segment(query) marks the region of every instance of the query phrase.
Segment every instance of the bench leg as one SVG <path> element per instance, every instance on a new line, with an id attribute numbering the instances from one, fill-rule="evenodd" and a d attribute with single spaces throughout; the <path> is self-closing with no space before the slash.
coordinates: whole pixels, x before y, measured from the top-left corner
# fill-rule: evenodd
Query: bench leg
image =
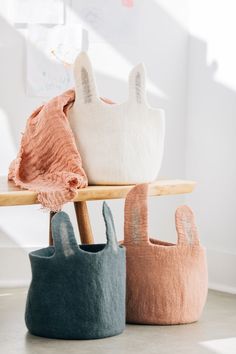
<path id="1" fill-rule="evenodd" d="M 85 201 L 77 201 L 79 202 L 74 202 L 75 211 L 79 230 L 80 234 L 81 243 L 84 244 L 93 244 L 94 240 L 90 223 L 87 205 Z"/>
<path id="2" fill-rule="evenodd" d="M 51 228 L 51 223 L 52 217 L 57 213 L 50 211 L 49 224 L 49 246 L 52 246 L 53 244 L 53 240 Z"/>

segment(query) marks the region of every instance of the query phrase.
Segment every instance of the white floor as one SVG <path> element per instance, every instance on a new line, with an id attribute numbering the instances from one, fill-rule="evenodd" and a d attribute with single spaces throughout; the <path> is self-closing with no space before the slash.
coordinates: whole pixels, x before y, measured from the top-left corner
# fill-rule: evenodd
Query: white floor
<path id="1" fill-rule="evenodd" d="M 101 340 L 81 341 L 52 340 L 33 336 L 28 333 L 24 323 L 24 308 L 27 289 L 0 289 L 0 353 L 3 354 L 63 354 L 133 354 L 177 354 L 200 354 L 204 353 L 209 354 L 236 354 L 236 296 L 217 292 L 210 291 L 207 304 L 201 320 L 197 323 L 188 325 L 172 326 L 153 326 L 127 325 L 126 329 L 122 335 Z"/>

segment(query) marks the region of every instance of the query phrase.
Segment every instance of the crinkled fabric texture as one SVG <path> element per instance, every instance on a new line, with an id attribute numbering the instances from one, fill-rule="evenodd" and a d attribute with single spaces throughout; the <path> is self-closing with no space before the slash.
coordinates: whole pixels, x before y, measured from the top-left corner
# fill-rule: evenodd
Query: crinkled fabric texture
<path id="1" fill-rule="evenodd" d="M 125 238 L 123 243 L 126 248 L 127 269 L 126 312 L 126 319 L 128 323 L 152 324 L 159 324 L 164 325 L 190 323 L 196 321 L 200 318 L 206 300 L 208 288 L 208 278 L 206 257 L 205 250 L 200 244 L 191 209 L 186 206 L 179 207 L 176 212 L 176 225 L 178 237 L 177 244 L 170 243 L 148 238 L 148 221 L 147 198 L 148 185 L 143 184 L 135 187 L 130 191 L 126 198 L 125 207 Z"/>
<path id="2" fill-rule="evenodd" d="M 77 245 L 69 218 L 64 212 L 60 212 L 52 218 L 52 229 L 55 246 L 46 248 L 30 253 L 30 257 L 32 272 L 32 281 L 28 293 L 25 317 L 27 327 L 32 334 L 45 337 L 67 339 L 90 339 L 101 338 L 116 335 L 122 332 L 125 327 L 125 249 L 117 244 L 114 232 L 113 222 L 108 207 L 104 204 L 104 214 L 107 230 L 107 244 Z"/>
<path id="3" fill-rule="evenodd" d="M 68 201 L 72 200 L 76 193 L 76 188 L 82 188 L 87 186 L 87 177 L 83 168 L 80 155 L 75 143 L 74 137 L 67 116 L 68 109 L 74 104 L 75 94 L 74 90 L 70 90 L 54 98 L 34 111 L 28 120 L 25 131 L 22 137 L 20 149 L 17 157 L 10 165 L 8 178 L 13 181 L 19 186 L 23 188 L 38 192 L 38 200 L 43 206 L 54 211 L 60 210 L 63 204 Z"/>

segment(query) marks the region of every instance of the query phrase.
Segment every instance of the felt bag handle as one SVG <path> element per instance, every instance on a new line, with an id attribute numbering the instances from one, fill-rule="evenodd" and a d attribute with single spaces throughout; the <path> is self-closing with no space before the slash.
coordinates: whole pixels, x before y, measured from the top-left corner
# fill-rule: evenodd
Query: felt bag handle
<path id="1" fill-rule="evenodd" d="M 75 90 L 76 94 L 76 101 L 81 104 L 90 104 L 96 102 L 98 98 L 96 83 L 92 66 L 91 62 L 87 53 L 84 51 L 77 56 L 74 65 Z"/>
<path id="2" fill-rule="evenodd" d="M 148 229 L 148 213 L 147 204 L 148 188 L 148 184 L 138 184 L 127 194 L 125 202 L 125 211 L 124 242 L 126 244 L 130 243 L 135 244 L 149 244 Z M 184 205 L 177 208 L 175 215 L 176 228 L 178 236 L 178 245 L 193 245 L 198 246 L 200 243 L 197 230 L 195 223 L 194 214 L 190 207 Z"/>
<path id="3" fill-rule="evenodd" d="M 108 245 L 109 245 L 113 248 L 116 252 L 119 246 L 116 235 L 114 220 L 110 209 L 106 202 L 103 202 L 103 216 L 106 228 L 106 237 Z"/>
<path id="4" fill-rule="evenodd" d="M 72 224 L 69 217 L 65 212 L 62 211 L 57 213 L 53 216 L 51 225 L 52 229 L 52 236 L 54 241 L 55 251 L 56 254 L 63 255 L 66 257 L 73 255 L 81 250 L 78 247 Z M 111 246 L 115 252 L 118 248 L 118 244 L 115 229 L 113 217 L 110 208 L 105 201 L 103 204 L 103 216 L 106 228 L 106 237 L 108 246 Z"/>
<path id="5" fill-rule="evenodd" d="M 78 251 L 78 247 L 73 228 L 69 217 L 65 212 L 61 211 L 55 214 L 52 218 L 51 224 L 53 241 L 54 241 L 55 250 L 55 254 L 58 255 L 62 255 L 66 257 L 73 255 Z"/>
<path id="6" fill-rule="evenodd" d="M 130 101 L 139 105 L 142 104 L 147 104 L 146 91 L 146 77 L 145 68 L 143 63 L 139 63 L 141 64 L 136 65 L 131 71 L 129 75 L 129 101 Z"/>
<path id="7" fill-rule="evenodd" d="M 142 244 L 146 244 L 149 242 L 148 233 L 148 215 L 147 204 L 148 188 L 148 184 L 144 183 L 146 184 L 141 184 L 137 185 L 131 189 L 131 191 L 127 194 L 125 202 L 125 212 L 124 235 L 124 243 Z"/>
<path id="8" fill-rule="evenodd" d="M 178 236 L 178 245 L 194 245 L 198 246 L 200 243 L 198 234 L 195 222 L 194 214 L 191 208 L 185 205 L 178 207 L 175 214 L 175 218 L 176 228 Z"/>
<path id="9" fill-rule="evenodd" d="M 97 102 L 100 103 L 99 95 L 98 94 L 96 81 L 91 61 L 86 51 L 82 51 L 75 60 L 74 65 L 75 90 L 76 94 L 76 101 L 80 104 L 89 104 Z M 140 104 L 147 105 L 146 92 L 146 76 L 144 64 L 140 63 L 133 68 L 130 72 L 129 77 L 129 97 L 128 101 L 132 102 L 132 104 L 138 104 L 140 109 Z"/>

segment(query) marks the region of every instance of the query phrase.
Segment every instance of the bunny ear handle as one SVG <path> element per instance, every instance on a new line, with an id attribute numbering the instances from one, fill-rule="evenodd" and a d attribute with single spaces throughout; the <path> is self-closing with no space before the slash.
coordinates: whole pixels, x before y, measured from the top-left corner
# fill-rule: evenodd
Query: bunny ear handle
<path id="1" fill-rule="evenodd" d="M 52 218 L 51 225 L 52 231 L 52 235 L 54 243 L 56 255 L 67 257 L 71 256 L 77 253 L 78 249 L 77 243 L 74 232 L 73 227 L 68 215 L 64 212 L 63 211 L 56 213 Z"/>
<path id="2" fill-rule="evenodd" d="M 118 245 L 115 228 L 114 221 L 111 211 L 107 203 L 105 202 L 103 202 L 103 217 L 105 222 L 106 230 L 107 243 L 112 245 L 113 249 L 116 250 L 118 249 Z"/>
<path id="3" fill-rule="evenodd" d="M 177 208 L 175 216 L 176 228 L 178 236 L 178 244 L 183 245 L 189 244 L 192 245 L 198 245 L 200 244 L 199 239 L 198 232 L 196 227 L 194 214 L 191 208 L 185 205 Z"/>
<path id="4" fill-rule="evenodd" d="M 97 90 L 96 83 L 92 66 L 91 62 L 88 55 L 86 51 L 82 51 L 75 60 L 74 65 L 74 75 L 75 85 L 76 101 L 81 104 L 90 104 L 94 102 L 98 99 L 97 94 Z"/>
<path id="5" fill-rule="evenodd" d="M 146 75 L 145 68 L 143 63 L 140 63 L 131 70 L 129 77 L 129 99 L 137 104 L 142 104 L 146 103 Z"/>
<path id="6" fill-rule="evenodd" d="M 132 190 L 127 194 L 125 202 L 125 212 L 124 235 L 124 243 L 128 244 L 129 243 L 137 244 L 140 243 L 148 243 L 148 211 L 147 204 L 148 188 L 148 184 L 139 184 L 132 188 Z"/>

